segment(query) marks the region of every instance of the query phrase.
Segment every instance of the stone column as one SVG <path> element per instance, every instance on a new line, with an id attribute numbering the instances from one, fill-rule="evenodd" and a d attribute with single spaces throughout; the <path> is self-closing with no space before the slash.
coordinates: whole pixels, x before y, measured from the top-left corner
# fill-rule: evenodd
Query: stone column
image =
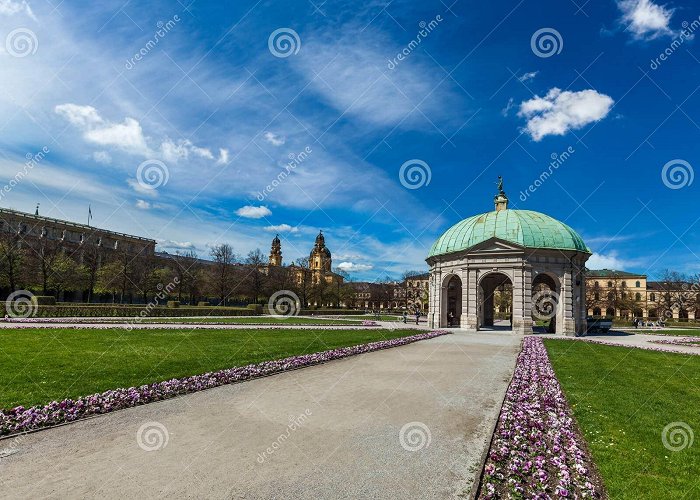
<path id="1" fill-rule="evenodd" d="M 472 330 L 477 330 L 479 323 L 478 312 L 478 270 L 467 268 L 466 275 L 466 280 L 463 284 L 462 294 L 467 296 L 467 307 L 466 311 L 463 311 L 462 326 L 464 328 Z"/>

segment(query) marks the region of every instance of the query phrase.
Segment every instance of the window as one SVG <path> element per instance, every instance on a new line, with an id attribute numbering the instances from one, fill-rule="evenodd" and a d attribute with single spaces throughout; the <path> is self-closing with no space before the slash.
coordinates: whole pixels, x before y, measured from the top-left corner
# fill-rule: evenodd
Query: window
<path id="1" fill-rule="evenodd" d="M 594 300 L 598 301 L 599 299 L 600 301 L 600 296 L 598 292 L 595 292 L 594 295 Z"/>
<path id="2" fill-rule="evenodd" d="M 651 293 L 650 296 L 650 301 L 654 302 L 656 300 L 655 293 Z"/>
<path id="3" fill-rule="evenodd" d="M 627 284 L 626 282 L 622 282 L 621 286 L 624 288 L 628 285 Z"/>
<path id="4" fill-rule="evenodd" d="M 641 286 L 641 285 L 640 281 L 636 281 L 635 286 L 636 288 L 640 288 Z"/>
<path id="5" fill-rule="evenodd" d="M 612 281 L 609 281 L 607 286 L 609 287 L 607 288 L 612 288 L 613 286 L 613 285 Z"/>
<path id="6" fill-rule="evenodd" d="M 596 288 L 599 287 L 599 282 L 597 281 L 595 281 L 594 285 Z"/>
<path id="7" fill-rule="evenodd" d="M 641 295 L 640 293 L 636 293 L 635 295 L 635 299 L 636 301 L 640 301 L 641 299 Z"/>

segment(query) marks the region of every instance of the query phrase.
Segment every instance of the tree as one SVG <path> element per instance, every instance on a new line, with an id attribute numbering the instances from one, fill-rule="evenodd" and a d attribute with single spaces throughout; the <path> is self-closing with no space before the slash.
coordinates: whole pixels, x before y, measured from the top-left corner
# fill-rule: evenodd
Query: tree
<path id="1" fill-rule="evenodd" d="M 98 293 L 107 293 L 112 295 L 112 303 L 116 302 L 116 295 L 120 288 L 120 280 L 119 276 L 121 268 L 121 263 L 117 261 L 110 261 L 98 269 L 95 290 Z"/>
<path id="2" fill-rule="evenodd" d="M 30 246 L 29 255 L 29 266 L 37 273 L 37 277 L 42 289 L 43 295 L 48 295 L 50 274 L 54 271 L 54 265 L 62 250 L 60 241 L 51 239 L 46 236 L 42 236 L 35 244 Z"/>
<path id="3" fill-rule="evenodd" d="M 234 272 L 233 266 L 237 259 L 230 244 L 220 244 L 213 247 L 210 253 L 214 264 L 210 267 L 210 285 L 214 295 L 218 296 L 220 300 L 219 305 L 226 305 L 227 298 L 232 293 Z"/>
<path id="4" fill-rule="evenodd" d="M 53 290 L 57 297 L 60 297 L 61 292 L 68 290 L 77 290 L 82 288 L 84 276 L 76 262 L 62 251 L 56 257 L 53 261 L 51 267 L 51 271 L 48 276 L 46 285 L 48 289 Z"/>
<path id="5" fill-rule="evenodd" d="M 0 235 L 0 277 L 9 287 L 11 292 L 16 290 L 21 279 L 22 271 L 22 265 L 25 260 L 25 253 L 19 244 L 20 238 L 18 234 L 14 232 L 3 232 Z"/>
<path id="6" fill-rule="evenodd" d="M 265 257 L 259 249 L 255 249 L 248 254 L 244 262 L 246 264 L 245 275 L 243 278 L 243 286 L 244 292 L 248 294 L 252 299 L 252 303 L 257 303 L 259 296 L 263 293 L 268 278 L 262 270 L 266 262 Z"/>
<path id="7" fill-rule="evenodd" d="M 102 248 L 96 244 L 86 243 L 82 250 L 82 259 L 81 272 L 84 278 L 84 282 L 87 293 L 87 303 L 91 302 L 95 287 L 97 283 L 98 275 L 98 271 L 102 262 L 103 252 Z"/>
<path id="8" fill-rule="evenodd" d="M 301 301 L 302 307 L 308 307 L 309 299 L 311 293 L 312 283 L 312 273 L 310 267 L 310 262 L 308 257 L 304 257 L 299 259 L 293 264 L 296 275 L 296 282 L 294 288 Z"/>
<path id="9" fill-rule="evenodd" d="M 199 292 L 202 281 L 202 267 L 198 259 L 197 253 L 193 250 L 189 250 L 182 254 L 178 251 L 173 260 L 173 270 L 174 274 L 178 279 L 178 301 L 182 301 L 183 292 L 189 294 L 189 301 L 191 305 L 195 304 L 195 297 Z"/>

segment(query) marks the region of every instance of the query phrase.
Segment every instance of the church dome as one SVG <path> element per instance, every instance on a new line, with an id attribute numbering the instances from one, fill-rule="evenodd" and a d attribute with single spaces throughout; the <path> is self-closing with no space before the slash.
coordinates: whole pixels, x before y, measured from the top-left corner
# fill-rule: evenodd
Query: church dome
<path id="1" fill-rule="evenodd" d="M 450 228 L 434 242 L 427 258 L 467 250 L 492 238 L 498 238 L 528 248 L 567 250 L 591 253 L 579 234 L 567 225 L 547 215 L 535 211 L 510 209 L 505 208 L 473 216 L 463 220 Z"/>

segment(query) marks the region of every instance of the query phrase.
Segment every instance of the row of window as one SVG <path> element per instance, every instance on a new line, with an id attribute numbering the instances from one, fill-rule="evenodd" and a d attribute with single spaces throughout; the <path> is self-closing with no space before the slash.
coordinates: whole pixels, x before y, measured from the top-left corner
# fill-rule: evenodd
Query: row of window
<path id="1" fill-rule="evenodd" d="M 610 280 L 607 284 L 608 289 L 609 288 L 613 288 L 614 287 L 614 283 Z M 636 289 L 641 287 L 641 282 L 636 280 L 635 285 Z M 594 281 L 594 287 L 598 287 L 600 286 L 598 281 Z M 627 283 L 623 281 L 621 284 L 623 288 L 627 286 Z"/>

